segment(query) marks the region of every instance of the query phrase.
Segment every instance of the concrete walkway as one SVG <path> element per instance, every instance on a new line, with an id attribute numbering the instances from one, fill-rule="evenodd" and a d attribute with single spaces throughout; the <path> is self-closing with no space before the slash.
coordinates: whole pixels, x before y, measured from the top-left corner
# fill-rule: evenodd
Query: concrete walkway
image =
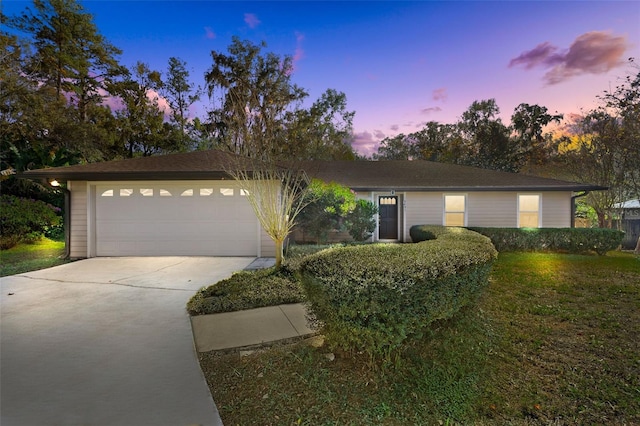
<path id="1" fill-rule="evenodd" d="M 186 302 L 200 287 L 211 284 L 249 265 L 251 258 L 162 257 L 158 258 L 96 258 L 0 279 L 1 326 L 0 331 L 0 425 L 5 426 L 57 425 L 168 425 L 222 425 L 221 421 L 197 361 L 190 321 L 185 308 Z"/>
<path id="2" fill-rule="evenodd" d="M 303 304 L 289 304 L 227 313 L 196 316 L 191 318 L 196 347 L 199 352 L 206 352 L 216 350 L 235 349 L 306 336 L 314 333 L 307 320 L 307 312 Z"/>

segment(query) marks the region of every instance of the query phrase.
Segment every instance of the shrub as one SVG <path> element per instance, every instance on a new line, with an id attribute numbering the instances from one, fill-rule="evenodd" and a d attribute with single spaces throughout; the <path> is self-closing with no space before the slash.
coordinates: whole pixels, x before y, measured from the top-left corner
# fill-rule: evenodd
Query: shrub
<path id="1" fill-rule="evenodd" d="M 0 198 L 0 245 L 3 250 L 11 247 L 21 241 L 36 241 L 42 237 L 49 229 L 60 224 L 60 216 L 56 215 L 60 212 L 60 209 L 49 204 L 37 200 L 21 198 L 9 195 L 2 195 Z"/>
<path id="2" fill-rule="evenodd" d="M 353 239 L 359 242 L 367 240 L 376 229 L 376 221 L 374 216 L 379 212 L 376 205 L 369 201 L 360 199 L 356 201 L 355 208 L 345 216 L 345 226 Z"/>
<path id="3" fill-rule="evenodd" d="M 329 232 L 334 230 L 341 231 L 346 230 L 355 241 L 365 241 L 376 228 L 376 222 L 374 216 L 377 212 L 377 207 L 372 202 L 365 200 L 357 200 L 354 192 L 349 188 L 334 182 L 326 183 L 316 179 L 311 182 L 307 197 L 308 203 L 301 212 L 299 218 L 299 225 L 304 232 L 314 238 L 316 243 L 326 242 Z"/>
<path id="4" fill-rule="evenodd" d="M 600 255 L 604 255 L 609 251 L 619 247 L 625 232 L 610 229 L 594 228 L 488 228 L 472 227 L 468 229 L 489 237 L 498 251 L 502 252 L 515 251 L 546 251 L 579 254 L 591 252 L 595 252 Z"/>
<path id="5" fill-rule="evenodd" d="M 238 272 L 228 278 L 208 287 L 200 289 L 187 303 L 187 309 L 190 315 L 200 315 L 235 311 L 292 303 L 298 303 L 304 301 L 304 293 L 299 283 L 286 274 L 279 273 L 273 268 L 255 271 L 244 271 Z"/>
<path id="6" fill-rule="evenodd" d="M 322 323 L 327 342 L 335 349 L 351 353 L 362 350 L 373 358 L 387 358 L 410 338 L 418 337 L 432 321 L 451 317 L 463 306 L 471 302 L 487 284 L 491 265 L 497 254 L 488 238 L 461 228 L 434 227 L 429 230 L 438 238 L 416 244 L 372 244 L 331 248 L 307 257 L 301 264 L 300 276 L 313 312 Z"/>
<path id="7" fill-rule="evenodd" d="M 414 243 L 436 239 L 436 235 L 433 231 L 433 226 L 427 225 L 418 225 L 410 227 L 410 237 Z"/>

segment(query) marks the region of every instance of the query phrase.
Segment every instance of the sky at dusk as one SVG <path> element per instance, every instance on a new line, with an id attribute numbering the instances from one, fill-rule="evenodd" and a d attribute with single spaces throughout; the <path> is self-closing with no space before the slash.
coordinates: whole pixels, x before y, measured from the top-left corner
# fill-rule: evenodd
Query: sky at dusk
<path id="1" fill-rule="evenodd" d="M 506 125 L 516 105 L 521 103 L 538 104 L 547 107 L 551 113 L 578 114 L 596 106 L 596 96 L 620 83 L 622 78 L 633 71 L 626 60 L 632 56 L 640 63 L 640 1 L 539 1 L 407 2 L 271 1 L 251 2 L 229 1 L 93 1 L 81 1 L 104 37 L 123 51 L 119 62 L 129 67 L 141 60 L 160 72 L 166 70 L 169 56 L 185 60 L 194 84 L 204 86 L 204 73 L 212 64 L 210 51 L 226 52 L 233 36 L 259 43 L 265 40 L 268 51 L 293 57 L 296 66 L 291 80 L 309 92 L 309 105 L 328 88 L 346 93 L 348 109 L 356 112 L 354 120 L 354 149 L 369 155 L 383 137 L 419 131 L 427 121 L 455 123 L 473 101 L 495 98 Z M 17 14 L 32 3 L 12 0 L 2 0 L 3 13 L 10 15 Z M 192 114 L 203 116 L 208 104 L 207 96 Z"/>

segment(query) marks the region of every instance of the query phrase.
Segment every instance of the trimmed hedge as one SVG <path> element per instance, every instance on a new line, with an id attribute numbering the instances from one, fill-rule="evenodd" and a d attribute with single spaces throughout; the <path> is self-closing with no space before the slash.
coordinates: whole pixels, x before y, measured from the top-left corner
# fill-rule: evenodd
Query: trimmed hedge
<path id="1" fill-rule="evenodd" d="M 470 227 L 469 229 L 489 237 L 496 248 L 499 252 L 516 251 L 547 251 L 579 254 L 595 252 L 599 255 L 605 255 L 608 251 L 617 249 L 620 245 L 624 236 L 624 232 L 612 229 L 594 228 L 494 228 Z"/>
<path id="2" fill-rule="evenodd" d="M 451 317 L 463 306 L 473 301 L 488 283 L 488 275 L 497 253 L 489 239 L 474 232 L 460 228 L 429 227 L 437 239 L 416 244 L 375 244 L 331 248 L 307 257 L 301 264 L 300 276 L 313 312 L 322 323 L 326 341 L 333 349 L 350 353 L 362 351 L 374 358 L 387 358 L 410 338 L 419 337 L 427 326 L 434 321 Z"/>
<path id="3" fill-rule="evenodd" d="M 234 274 L 230 277 L 208 287 L 200 289 L 187 303 L 187 309 L 190 315 L 201 315 L 236 311 L 283 304 L 298 303 L 305 300 L 304 291 L 298 282 L 285 274 L 281 274 L 273 268 L 254 271 L 241 271 Z"/>

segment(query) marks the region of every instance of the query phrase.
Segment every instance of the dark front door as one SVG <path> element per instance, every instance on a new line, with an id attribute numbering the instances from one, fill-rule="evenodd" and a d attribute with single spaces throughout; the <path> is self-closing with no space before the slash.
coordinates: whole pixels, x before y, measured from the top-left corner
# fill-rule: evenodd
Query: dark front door
<path id="1" fill-rule="evenodd" d="M 398 196 L 379 196 L 379 240 L 398 240 Z"/>

